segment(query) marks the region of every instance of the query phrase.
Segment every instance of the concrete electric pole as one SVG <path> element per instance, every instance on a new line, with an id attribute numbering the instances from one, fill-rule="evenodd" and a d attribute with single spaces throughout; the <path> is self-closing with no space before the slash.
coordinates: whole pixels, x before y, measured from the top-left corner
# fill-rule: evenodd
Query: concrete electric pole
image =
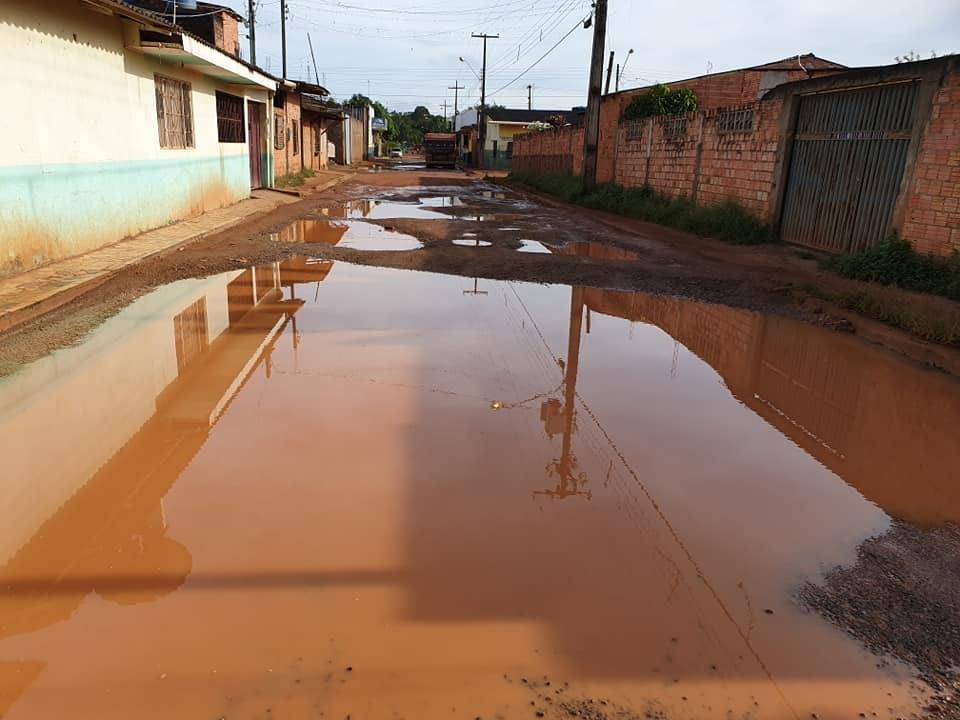
<path id="1" fill-rule="evenodd" d="M 487 39 L 499 39 L 499 34 L 493 35 L 472 33 L 471 37 L 481 39 L 483 39 L 483 63 L 481 77 L 481 101 L 478 116 L 479 150 L 478 149 L 477 167 L 483 168 L 485 160 L 486 126 L 486 101 L 485 94 L 486 78 L 487 56 Z"/>
<path id="2" fill-rule="evenodd" d="M 595 5 L 594 32 L 588 101 L 585 123 L 583 173 L 583 189 L 588 192 L 596 188 L 597 178 L 597 152 L 599 136 L 599 123 L 603 70 L 603 56 L 604 52 L 607 14 L 607 0 L 597 0 Z"/>
<path id="3" fill-rule="evenodd" d="M 607 76 L 605 85 L 604 94 L 609 94 L 615 54 L 615 51 L 611 50 L 609 56 L 608 66 L 607 71 Z"/>
<path id="4" fill-rule="evenodd" d="M 250 44 L 250 62 L 252 65 L 256 65 L 256 50 L 255 27 L 255 0 L 249 0 L 248 7 L 249 38 Z"/>
<path id="5" fill-rule="evenodd" d="M 287 80 L 287 62 L 286 39 L 286 19 L 287 13 L 286 0 L 280 0 L 281 22 L 281 41 L 282 63 L 282 79 Z"/>

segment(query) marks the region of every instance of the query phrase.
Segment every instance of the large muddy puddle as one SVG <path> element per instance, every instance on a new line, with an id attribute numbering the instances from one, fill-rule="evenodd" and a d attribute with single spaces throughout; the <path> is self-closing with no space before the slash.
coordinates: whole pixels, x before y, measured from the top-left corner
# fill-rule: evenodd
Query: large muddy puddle
<path id="1" fill-rule="evenodd" d="M 0 714 L 5 718 L 485 718 L 721 718 L 894 717 L 908 714 L 920 703 L 906 667 L 881 661 L 815 613 L 800 610 L 793 599 L 796 588 L 835 564 L 851 562 L 858 544 L 900 518 L 925 528 L 960 519 L 958 384 L 842 336 L 777 317 L 644 294 L 469 279 L 299 259 L 168 285 L 137 301 L 73 348 L 59 351 L 0 381 L 0 501 Z"/>

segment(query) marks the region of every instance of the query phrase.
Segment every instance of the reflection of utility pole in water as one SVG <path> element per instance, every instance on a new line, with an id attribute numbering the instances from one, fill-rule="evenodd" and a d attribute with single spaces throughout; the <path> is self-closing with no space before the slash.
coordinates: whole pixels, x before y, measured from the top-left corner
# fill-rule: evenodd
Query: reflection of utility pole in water
<path id="1" fill-rule="evenodd" d="M 474 283 L 473 290 L 464 290 L 462 294 L 479 295 L 488 295 L 488 291 L 482 291 L 478 290 L 478 278 L 474 277 Z M 480 247 L 480 243 L 479 239 L 475 239 L 475 247 Z"/>
<path id="2" fill-rule="evenodd" d="M 482 291 L 478 290 L 478 278 L 474 278 L 474 284 L 472 290 L 463 290 L 463 294 L 478 295 L 488 295 L 488 291 Z"/>
<path id="3" fill-rule="evenodd" d="M 574 286 L 571 290 L 571 303 L 567 358 L 564 370 L 564 399 L 562 407 L 559 400 L 552 398 L 541 404 L 541 419 L 544 423 L 548 435 L 552 437 L 557 431 L 562 432 L 562 446 L 560 458 L 549 463 L 547 467 L 548 475 L 557 475 L 557 487 L 550 489 L 534 491 L 534 495 L 546 495 L 559 499 L 575 496 L 583 496 L 591 500 L 592 492 L 583 489 L 588 482 L 585 473 L 579 470 L 578 463 L 572 449 L 572 439 L 575 428 L 576 389 L 584 307 L 584 289 Z"/>

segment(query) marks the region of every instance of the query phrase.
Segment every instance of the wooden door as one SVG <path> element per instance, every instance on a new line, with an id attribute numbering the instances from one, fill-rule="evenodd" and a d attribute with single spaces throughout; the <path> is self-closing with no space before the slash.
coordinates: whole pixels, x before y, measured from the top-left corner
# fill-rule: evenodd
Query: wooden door
<path id="1" fill-rule="evenodd" d="M 263 114 L 263 104 L 248 100 L 248 147 L 250 170 L 250 178 L 251 190 L 263 186 L 262 175 L 262 156 L 263 140 L 262 136 Z"/>

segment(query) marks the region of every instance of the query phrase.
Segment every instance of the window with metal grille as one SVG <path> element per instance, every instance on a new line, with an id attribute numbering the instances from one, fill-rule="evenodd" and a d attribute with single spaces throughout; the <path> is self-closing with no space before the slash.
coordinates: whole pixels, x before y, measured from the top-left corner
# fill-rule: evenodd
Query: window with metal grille
<path id="1" fill-rule="evenodd" d="M 683 116 L 667 117 L 663 121 L 663 133 L 665 138 L 678 138 L 686 135 L 687 131 L 687 118 Z"/>
<path id="2" fill-rule="evenodd" d="M 285 148 L 286 132 L 284 126 L 284 118 L 280 115 L 274 115 L 274 148 L 278 150 Z"/>
<path id="3" fill-rule="evenodd" d="M 185 148 L 194 147 L 191 90 L 191 84 L 156 74 L 155 83 L 158 129 L 160 146 L 166 148 Z"/>
<path id="4" fill-rule="evenodd" d="M 219 143 L 244 143 L 246 139 L 244 116 L 244 102 L 242 98 L 217 91 L 216 96 L 218 131 Z"/>
<path id="5" fill-rule="evenodd" d="M 626 139 L 629 141 L 634 141 L 642 139 L 643 133 L 643 121 L 630 121 L 625 124 L 626 130 Z"/>
<path id="6" fill-rule="evenodd" d="M 291 122 L 292 154 L 297 155 L 299 152 L 299 131 L 298 122 L 295 118 Z"/>
<path id="7" fill-rule="evenodd" d="M 753 108 L 745 108 L 736 110 L 724 110 L 719 112 L 717 120 L 717 129 L 719 133 L 748 133 L 753 131 L 754 127 L 754 112 Z"/>

